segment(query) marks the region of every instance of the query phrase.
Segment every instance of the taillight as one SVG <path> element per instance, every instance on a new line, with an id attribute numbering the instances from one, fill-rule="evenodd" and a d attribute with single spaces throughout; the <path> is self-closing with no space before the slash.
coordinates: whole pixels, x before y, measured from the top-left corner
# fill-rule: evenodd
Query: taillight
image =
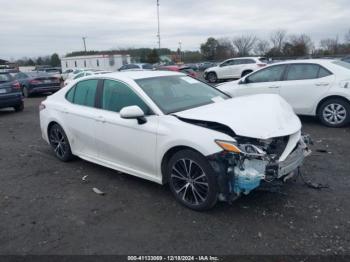
<path id="1" fill-rule="evenodd" d="M 15 81 L 12 85 L 12 86 L 14 89 L 18 89 L 18 91 L 21 87 L 19 82 L 17 81 Z"/>
<path id="2" fill-rule="evenodd" d="M 262 67 L 266 66 L 268 64 L 264 63 L 259 63 L 261 64 L 257 64 L 257 66 Z"/>
<path id="3" fill-rule="evenodd" d="M 41 111 L 45 109 L 46 108 L 45 104 L 41 103 L 39 106 L 39 111 Z"/>
<path id="4" fill-rule="evenodd" d="M 30 83 L 31 84 L 35 84 L 33 85 L 37 84 L 39 84 L 43 83 L 39 80 L 34 79 L 29 81 Z"/>

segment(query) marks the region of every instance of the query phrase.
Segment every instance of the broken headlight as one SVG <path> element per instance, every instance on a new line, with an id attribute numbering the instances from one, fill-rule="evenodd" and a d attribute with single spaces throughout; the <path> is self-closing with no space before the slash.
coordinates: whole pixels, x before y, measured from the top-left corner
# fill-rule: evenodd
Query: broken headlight
<path id="1" fill-rule="evenodd" d="M 249 143 L 239 144 L 235 141 L 231 141 L 215 140 L 216 143 L 223 149 L 228 152 L 232 153 L 241 154 L 246 156 L 255 157 L 262 157 L 266 155 L 266 153 L 264 150 L 257 146 Z"/>

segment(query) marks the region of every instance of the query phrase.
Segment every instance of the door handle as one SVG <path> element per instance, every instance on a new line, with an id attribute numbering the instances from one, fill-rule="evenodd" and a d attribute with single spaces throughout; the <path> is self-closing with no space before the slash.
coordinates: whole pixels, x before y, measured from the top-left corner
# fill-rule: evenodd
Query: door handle
<path id="1" fill-rule="evenodd" d="M 317 83 L 314 85 L 319 86 L 328 86 L 329 84 L 330 83 L 322 82 L 321 83 Z"/>
<path id="2" fill-rule="evenodd" d="M 97 122 L 105 123 L 106 121 L 104 117 L 102 116 L 98 116 L 96 119 Z"/>
<path id="3" fill-rule="evenodd" d="M 269 88 L 280 88 L 280 86 L 269 86 Z"/>

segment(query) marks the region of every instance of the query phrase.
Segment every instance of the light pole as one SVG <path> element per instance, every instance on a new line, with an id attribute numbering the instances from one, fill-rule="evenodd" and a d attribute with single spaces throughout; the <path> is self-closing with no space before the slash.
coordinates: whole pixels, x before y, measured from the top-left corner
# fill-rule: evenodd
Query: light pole
<path id="1" fill-rule="evenodd" d="M 182 41 L 180 40 L 178 44 L 179 44 L 179 54 L 180 62 L 182 62 Z"/>
<path id="2" fill-rule="evenodd" d="M 87 51 L 86 46 L 86 38 L 88 37 L 82 37 L 84 46 L 85 53 Z"/>
<path id="3" fill-rule="evenodd" d="M 160 3 L 159 5 L 159 0 L 157 0 L 157 15 L 158 31 L 157 35 L 158 39 L 158 47 L 160 51 L 161 46 L 161 42 L 160 31 L 160 26 L 159 11 L 159 7 Z"/>

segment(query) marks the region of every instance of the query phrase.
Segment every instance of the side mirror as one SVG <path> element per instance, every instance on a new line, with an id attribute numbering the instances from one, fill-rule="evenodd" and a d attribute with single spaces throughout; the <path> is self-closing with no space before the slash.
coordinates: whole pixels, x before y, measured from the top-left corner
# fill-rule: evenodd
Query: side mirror
<path id="1" fill-rule="evenodd" d="M 137 119 L 137 120 L 139 124 L 143 124 L 147 122 L 146 118 L 144 113 L 140 107 L 135 105 L 136 106 L 128 106 L 121 109 L 120 113 L 120 117 L 126 119 Z"/>

